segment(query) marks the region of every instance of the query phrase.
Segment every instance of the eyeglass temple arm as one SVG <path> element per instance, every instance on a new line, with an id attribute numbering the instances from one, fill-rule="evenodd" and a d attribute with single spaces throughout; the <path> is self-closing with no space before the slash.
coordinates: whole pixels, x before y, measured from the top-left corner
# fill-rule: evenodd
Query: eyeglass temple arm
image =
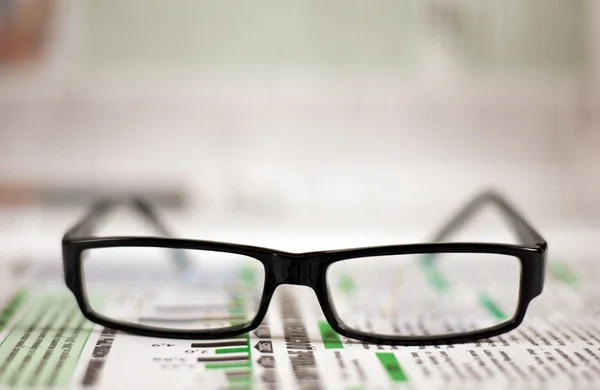
<path id="1" fill-rule="evenodd" d="M 433 242 L 440 242 L 444 241 L 455 232 L 464 226 L 485 206 L 489 204 L 495 205 L 500 211 L 516 235 L 521 244 L 546 247 L 546 241 L 514 207 L 505 200 L 505 198 L 495 191 L 485 191 L 470 201 L 457 212 L 437 233 L 433 238 Z"/>
<path id="2" fill-rule="evenodd" d="M 152 228 L 158 233 L 171 238 L 173 236 L 163 223 L 150 203 L 141 198 L 135 197 L 124 199 L 102 199 L 98 201 L 92 206 L 90 210 L 78 223 L 68 230 L 65 236 L 76 238 L 92 236 L 97 229 L 98 224 L 108 217 L 110 213 L 114 212 L 114 209 L 122 205 L 129 206 L 138 215 L 151 224 Z"/>
<path id="3" fill-rule="evenodd" d="M 173 237 L 170 231 L 162 221 L 152 205 L 142 198 L 138 197 L 123 199 L 102 199 L 96 202 L 88 213 L 75 225 L 66 232 L 64 238 L 75 238 L 92 237 L 97 229 L 99 223 L 109 216 L 114 211 L 117 206 L 124 205 L 131 207 L 134 212 L 148 222 L 158 234 L 168 237 Z M 174 261 L 181 270 L 189 267 L 190 262 L 184 251 L 176 249 L 172 250 Z"/>

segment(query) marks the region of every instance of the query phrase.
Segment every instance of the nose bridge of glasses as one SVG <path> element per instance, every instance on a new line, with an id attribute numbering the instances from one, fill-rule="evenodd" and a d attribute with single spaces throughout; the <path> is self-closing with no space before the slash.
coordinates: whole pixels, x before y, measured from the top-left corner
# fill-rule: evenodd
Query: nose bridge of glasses
<path id="1" fill-rule="evenodd" d="M 307 257 L 287 256 L 275 254 L 272 257 L 272 265 L 277 285 L 283 284 L 300 285 L 307 286 L 312 288 L 316 288 L 319 271 L 319 259 L 316 257 Z"/>

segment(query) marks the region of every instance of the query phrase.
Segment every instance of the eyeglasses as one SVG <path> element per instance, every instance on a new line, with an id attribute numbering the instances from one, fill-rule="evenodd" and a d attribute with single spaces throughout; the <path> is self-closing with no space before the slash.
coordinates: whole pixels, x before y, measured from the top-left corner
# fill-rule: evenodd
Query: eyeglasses
<path id="1" fill-rule="evenodd" d="M 97 224 L 121 202 L 114 200 L 104 200 L 97 203 L 86 216 L 64 235 L 62 243 L 65 281 L 74 294 L 85 317 L 94 322 L 110 328 L 145 336 L 190 339 L 230 338 L 256 329 L 265 316 L 271 299 L 277 287 L 283 284 L 303 285 L 314 289 L 324 315 L 332 329 L 344 336 L 370 343 L 401 345 L 422 345 L 467 342 L 499 335 L 516 327 L 523 321 L 529 302 L 543 291 L 547 243 L 512 206 L 496 193 L 486 192 L 472 200 L 445 225 L 430 243 L 370 247 L 302 253 L 292 253 L 260 247 L 218 242 L 171 238 L 168 231 L 152 207 L 142 199 L 129 199 L 124 202 L 148 221 L 163 237 L 138 236 L 100 237 L 93 235 Z M 520 241 L 519 245 L 476 242 L 445 242 L 450 235 L 460 229 L 487 203 L 497 206 Z"/>

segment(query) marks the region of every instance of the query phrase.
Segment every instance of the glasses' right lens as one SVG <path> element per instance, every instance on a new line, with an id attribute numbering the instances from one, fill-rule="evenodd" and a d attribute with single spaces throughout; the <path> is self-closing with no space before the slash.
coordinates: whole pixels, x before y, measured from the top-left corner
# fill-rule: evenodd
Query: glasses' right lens
<path id="1" fill-rule="evenodd" d="M 149 327 L 176 330 L 192 329 L 197 330 L 226 328 L 251 322 L 256 315 L 264 286 L 265 272 L 262 263 L 253 258 L 237 254 L 211 251 L 149 247 L 109 247 L 84 250 L 82 264 L 84 286 L 87 302 L 96 314 L 115 321 Z"/>
<path id="2" fill-rule="evenodd" d="M 411 254 L 351 259 L 337 262 L 329 266 L 327 273 L 327 282 L 331 301 L 339 318 L 348 328 L 374 334 L 402 337 L 413 336 L 440 336 L 481 330 L 505 323 L 514 316 L 518 304 L 521 268 L 519 259 L 511 256 L 485 253 L 439 253 L 435 254 Z"/>

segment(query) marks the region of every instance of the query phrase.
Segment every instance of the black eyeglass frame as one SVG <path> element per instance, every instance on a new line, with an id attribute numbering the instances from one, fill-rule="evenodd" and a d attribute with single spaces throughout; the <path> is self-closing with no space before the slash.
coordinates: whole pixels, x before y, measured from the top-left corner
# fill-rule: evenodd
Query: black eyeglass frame
<path id="1" fill-rule="evenodd" d="M 62 241 L 64 276 L 67 287 L 72 291 L 84 316 L 91 321 L 113 329 L 143 336 L 182 339 L 214 339 L 234 337 L 255 330 L 262 323 L 276 288 L 284 284 L 308 286 L 314 290 L 325 317 L 334 331 L 346 337 L 369 343 L 395 345 L 428 345 L 470 342 L 503 334 L 519 326 L 524 319 L 529 303 L 542 292 L 544 284 L 547 244 L 541 235 L 499 194 L 488 191 L 478 196 L 461 209 L 440 231 L 430 243 L 394 245 L 297 253 L 293 253 L 262 247 L 212 241 L 172 238 L 151 205 L 139 198 L 128 199 L 124 202 L 133 207 L 155 227 L 158 233 L 168 237 L 142 236 L 121 236 L 99 237 L 93 236 L 94 229 L 98 222 L 108 215 L 122 200 L 111 199 L 99 201 L 84 218 L 66 232 Z M 482 253 L 512 256 L 520 260 L 521 271 L 518 302 L 514 317 L 501 324 L 477 331 L 431 336 L 395 336 L 376 334 L 355 330 L 345 325 L 336 312 L 328 290 L 326 277 L 328 266 L 339 261 L 366 257 L 436 253 Z M 255 316 L 250 322 L 225 328 L 202 330 L 173 330 L 116 321 L 94 312 L 87 301 L 83 277 L 82 254 L 85 250 L 105 247 L 149 247 L 198 250 L 232 253 L 251 257 L 261 262 L 265 270 L 265 281 L 259 306 Z M 471 242 L 441 242 L 471 219 L 486 204 L 495 204 L 505 217 L 521 243 L 517 245 L 511 244 Z"/>

